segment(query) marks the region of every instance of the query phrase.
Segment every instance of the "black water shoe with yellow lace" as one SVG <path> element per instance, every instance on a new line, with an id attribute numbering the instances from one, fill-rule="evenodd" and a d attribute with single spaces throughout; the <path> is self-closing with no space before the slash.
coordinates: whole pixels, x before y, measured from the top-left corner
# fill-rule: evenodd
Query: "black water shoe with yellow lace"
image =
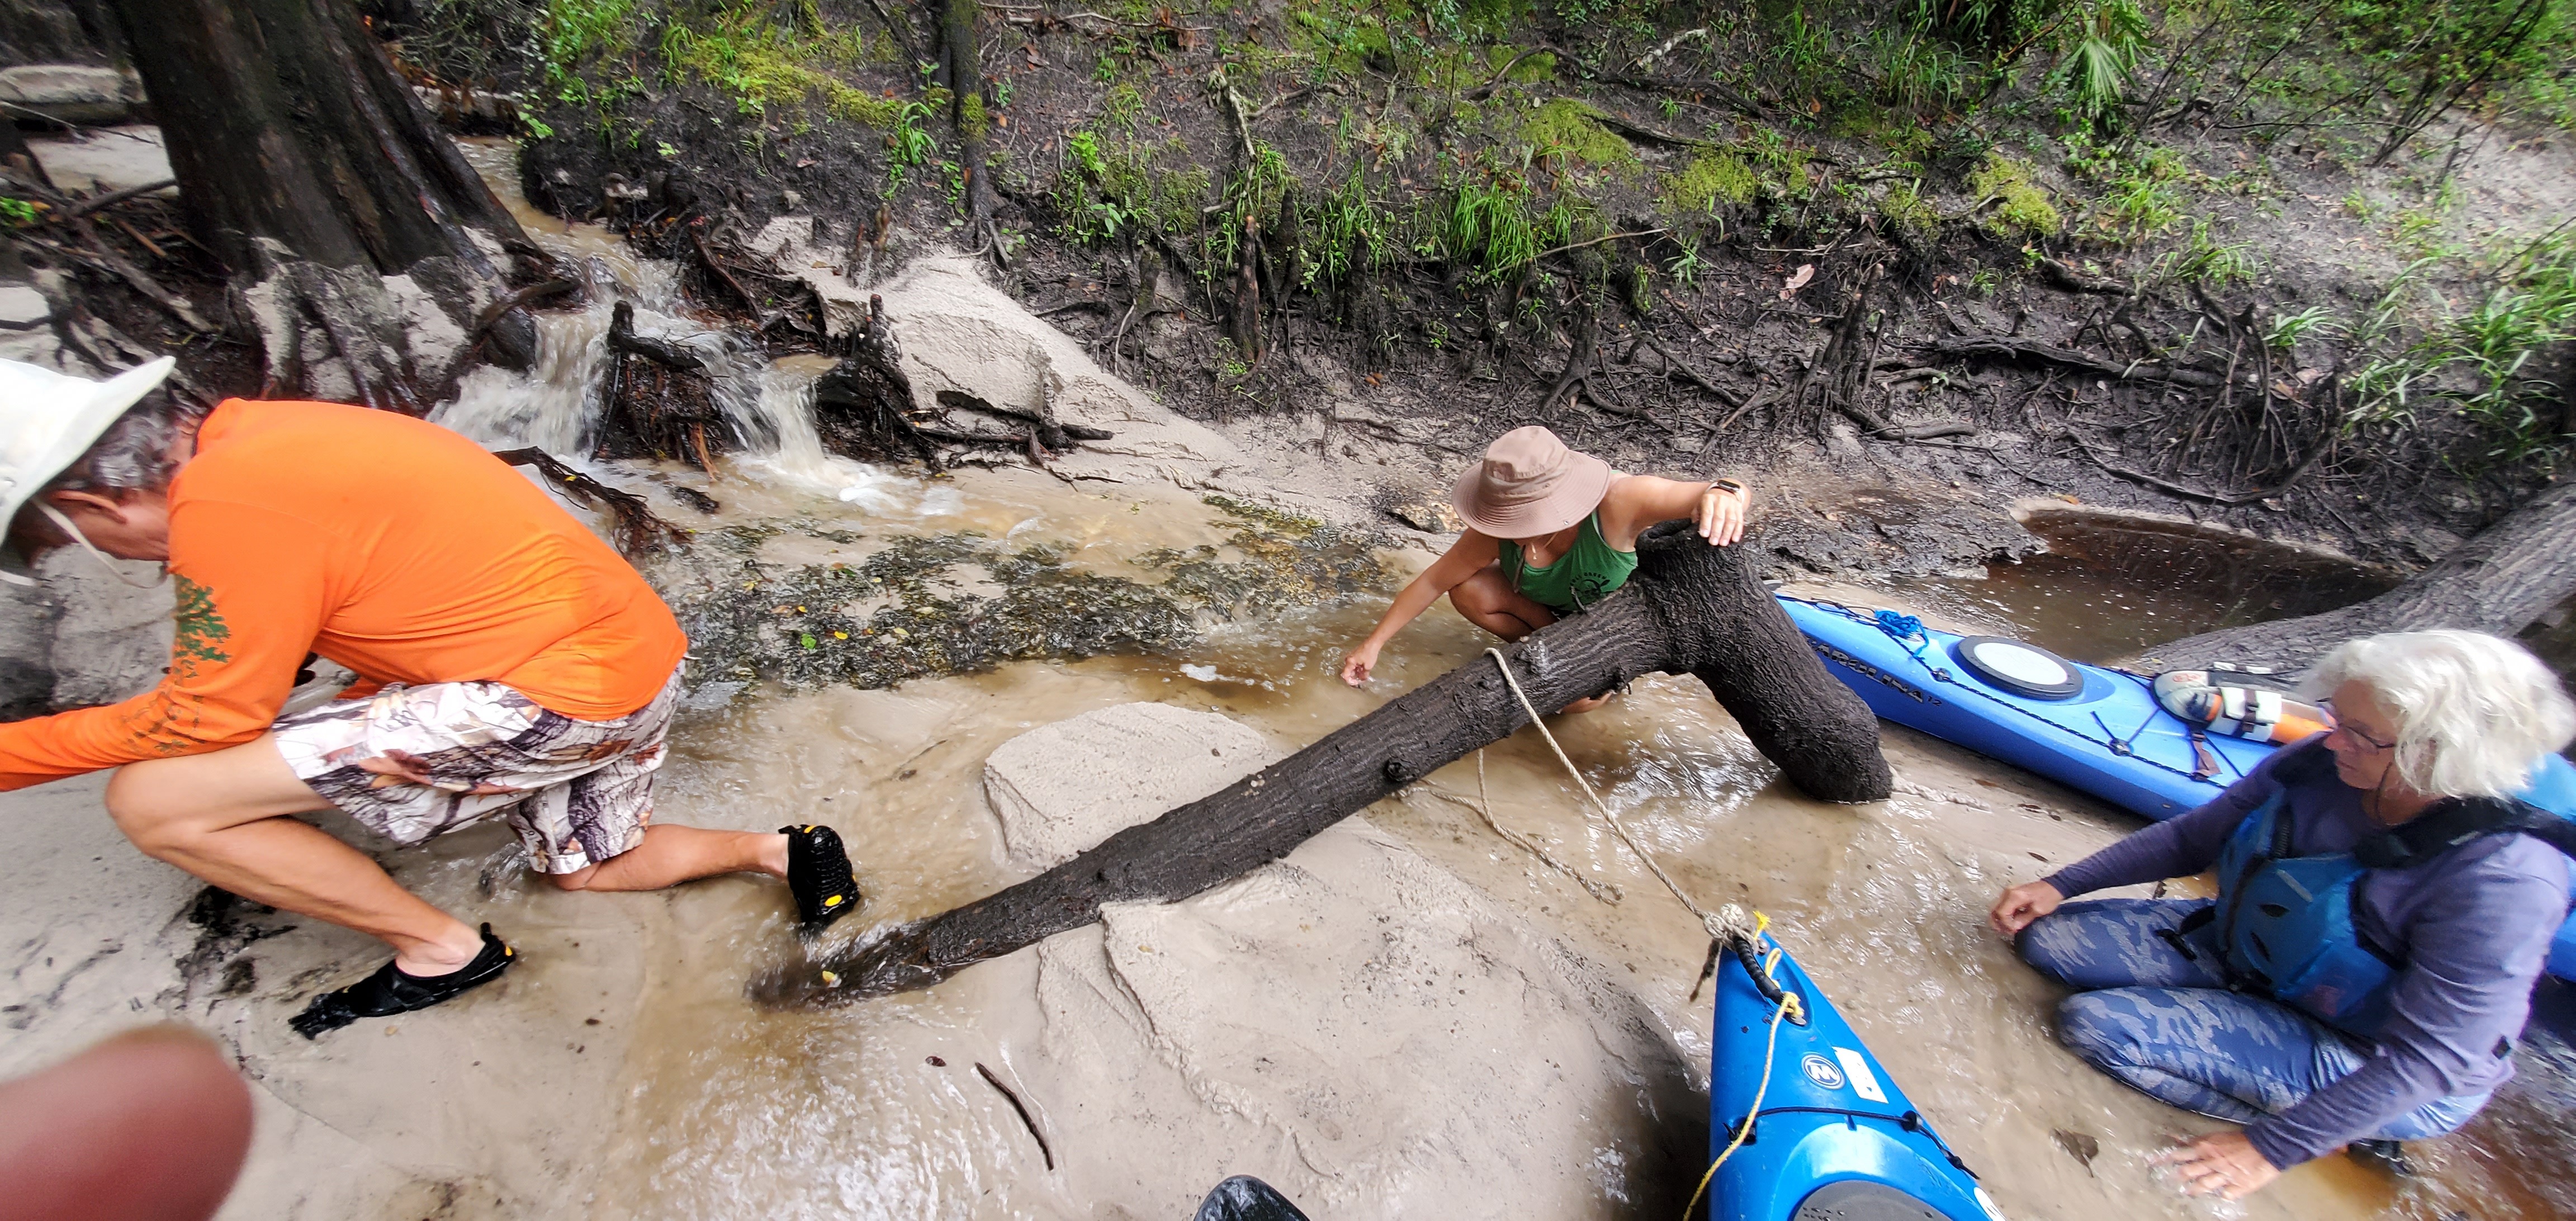
<path id="1" fill-rule="evenodd" d="M 304 1012 L 290 1019 L 290 1026 L 309 1040 L 348 1025 L 360 1018 L 390 1016 L 434 1006 L 498 976 L 515 962 L 515 951 L 495 935 L 488 923 L 481 926 L 482 950 L 462 969 L 444 975 L 421 977 L 403 972 L 391 961 L 359 983 L 318 995 Z"/>
<path id="2" fill-rule="evenodd" d="M 779 828 L 788 838 L 787 879 L 797 907 L 800 933 L 810 937 L 861 906 L 861 899 L 846 852 L 838 835 L 830 828 L 816 823 Z"/>

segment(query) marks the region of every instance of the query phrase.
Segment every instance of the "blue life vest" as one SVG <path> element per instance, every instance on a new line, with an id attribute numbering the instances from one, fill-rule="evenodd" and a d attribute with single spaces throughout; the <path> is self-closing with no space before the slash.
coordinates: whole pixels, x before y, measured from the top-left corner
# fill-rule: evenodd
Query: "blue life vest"
<path id="1" fill-rule="evenodd" d="M 2364 1038 L 2374 1038 L 2387 1017 L 2389 986 L 2403 961 L 2363 942 L 2353 921 L 2359 883 L 2370 871 L 2349 853 L 2303 857 L 2292 855 L 2286 788 L 2266 799 L 2234 832 L 2222 850 L 2218 864 L 2219 896 L 2214 910 L 2220 947 L 2238 986 L 2304 1010 L 2327 1024 Z"/>
<path id="2" fill-rule="evenodd" d="M 2284 783 L 2237 827 L 2219 854 L 2217 902 L 2180 932 L 2212 918 L 2233 985 L 2299 1008 L 2331 1026 L 2373 1040 L 2387 1019 L 2391 984 L 2404 963 L 2401 950 L 2382 950 L 2361 939 L 2354 920 L 2361 884 L 2372 868 L 2412 868 L 2483 835 L 2519 832 L 2576 857 L 2576 809 L 2569 808 L 2576 776 L 2561 757 L 2546 756 L 2520 799 L 2447 799 L 2409 823 L 2366 839 L 2349 853 L 2293 856 L 2286 786 L 2323 773 L 2331 764 L 2319 746 L 2312 758 L 2283 761 L 2274 774 Z"/>

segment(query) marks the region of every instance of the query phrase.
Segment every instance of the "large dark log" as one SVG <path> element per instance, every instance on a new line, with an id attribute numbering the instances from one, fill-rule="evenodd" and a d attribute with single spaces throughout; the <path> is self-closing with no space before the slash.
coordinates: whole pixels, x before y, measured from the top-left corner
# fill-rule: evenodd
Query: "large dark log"
<path id="1" fill-rule="evenodd" d="M 2203 633 L 2147 649 L 2137 664 L 2158 669 L 2184 668 L 2219 661 L 2272 667 L 2286 674 L 2305 669 L 2338 644 L 2360 636 L 2392 631 L 2456 628 L 2512 637 L 2576 594 L 2576 479 L 2562 479 L 2401 586 L 2368 601 L 2319 614 Z"/>
<path id="2" fill-rule="evenodd" d="M 332 354 L 345 361 L 358 396 L 373 405 L 421 409 L 454 369 L 417 367 L 405 337 L 408 305 L 384 286 L 382 277 L 407 276 L 463 329 L 510 290 L 473 229 L 505 248 L 528 248 L 525 233 L 429 115 L 346 0 L 114 0 L 198 239 L 227 264 L 241 290 L 263 285 L 276 299 L 263 322 L 271 377 L 281 390 L 297 390 L 311 356 L 297 350 L 306 315 L 327 334 Z M 534 355 L 534 325 L 520 308 L 492 321 L 484 349 L 500 362 L 522 368 Z"/>
<path id="3" fill-rule="evenodd" d="M 1118 832 L 1091 850 L 1020 885 L 763 982 L 757 989 L 767 1000 L 814 1003 L 849 1001 L 927 987 L 976 962 L 998 957 L 1097 919 L 1103 903 L 1184 899 L 1285 855 L 1313 835 L 1471 751 L 1517 731 L 1529 720 L 1490 658 L 1480 657 L 1216 794 Z M 1847 802 L 1883 800 L 1893 787 L 1871 711 L 1829 675 L 1746 562 L 1754 544 L 1713 549 L 1677 522 L 1639 539 L 1640 568 L 1628 586 L 1592 610 L 1563 620 L 1504 650 L 1531 702 L 1550 710 L 1656 671 L 1694 674 L 1795 786 L 1820 799 Z"/>

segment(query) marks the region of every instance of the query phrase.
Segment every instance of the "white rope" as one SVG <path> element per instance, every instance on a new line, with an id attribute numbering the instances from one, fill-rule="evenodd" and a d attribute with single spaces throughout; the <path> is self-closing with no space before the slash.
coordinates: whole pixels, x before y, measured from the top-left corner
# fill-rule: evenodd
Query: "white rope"
<path id="1" fill-rule="evenodd" d="M 1485 653 L 1494 659 L 1509 687 L 1566 771 L 1572 776 L 1580 790 L 1618 836 L 1645 864 L 1650 871 L 1702 924 L 1712 937 L 1723 937 L 1728 927 L 1718 916 L 1702 908 L 1664 872 L 1654 858 L 1628 832 L 1571 761 L 1546 726 L 1510 668 L 1508 660 L 1497 648 L 1488 648 Z"/>
<path id="2" fill-rule="evenodd" d="M 118 581 L 136 589 L 149 589 L 161 584 L 161 579 L 148 582 L 137 581 L 130 577 L 104 553 L 92 543 L 71 519 L 51 504 L 39 499 L 33 502 L 40 512 L 47 517 L 75 543 L 94 558 Z M 167 575 L 166 563 L 163 572 L 163 580 Z"/>

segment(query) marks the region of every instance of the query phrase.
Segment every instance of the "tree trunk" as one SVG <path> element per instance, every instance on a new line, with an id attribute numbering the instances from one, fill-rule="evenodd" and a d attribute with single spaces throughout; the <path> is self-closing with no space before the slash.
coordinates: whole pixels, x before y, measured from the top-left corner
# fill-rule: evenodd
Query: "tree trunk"
<path id="1" fill-rule="evenodd" d="M 2388 631 L 2458 628 L 2510 638 L 2576 594 L 2576 479 L 2567 479 L 2548 488 L 2405 584 L 2366 602 L 2318 614 L 2198 634 L 2144 651 L 2137 664 L 2158 669 L 2190 668 L 2216 661 L 2272 667 L 2285 674 L 2305 670 L 2335 645 L 2357 637 Z"/>
<path id="2" fill-rule="evenodd" d="M 1279 762 L 1212 795 L 1115 834 L 1095 848 L 1027 882 L 831 957 L 820 969 L 801 967 L 758 986 L 765 998 L 785 1002 L 847 1001 L 927 987 L 971 964 L 1006 954 L 1097 919 L 1101 904 L 1186 898 L 1274 860 L 1350 814 L 1527 723 L 1527 716 L 1489 657 L 1479 657 Z M 1855 694 L 1829 675 L 1746 562 L 1755 545 L 1710 548 L 1684 526 L 1660 527 L 1639 541 L 1640 567 L 1631 584 L 1590 611 L 1559 622 L 1504 650 L 1531 702 L 1549 710 L 1653 672 L 1693 673 L 1794 785 L 1819 799 L 1847 802 L 1883 800 L 1893 787 L 1874 716 Z"/>
<path id="3" fill-rule="evenodd" d="M 422 410 L 479 348 L 522 368 L 534 355 L 534 323 L 516 306 L 477 332 L 480 311 L 508 293 L 492 250 L 535 251 L 516 222 L 430 117 L 345 0 L 114 0 L 160 124 L 184 205 L 200 241 L 228 265 L 241 303 L 261 331 L 272 391 L 340 391 L 375 406 Z"/>
<path id="4" fill-rule="evenodd" d="M 939 27 L 944 70 L 952 97 L 951 118 L 960 140 L 959 164 L 963 181 L 967 232 L 977 240 L 992 243 L 997 260 L 1002 256 L 992 224 L 993 192 L 987 178 L 986 150 L 990 121 L 986 103 L 975 23 L 981 9 L 976 0 L 934 0 L 939 6 Z"/>

